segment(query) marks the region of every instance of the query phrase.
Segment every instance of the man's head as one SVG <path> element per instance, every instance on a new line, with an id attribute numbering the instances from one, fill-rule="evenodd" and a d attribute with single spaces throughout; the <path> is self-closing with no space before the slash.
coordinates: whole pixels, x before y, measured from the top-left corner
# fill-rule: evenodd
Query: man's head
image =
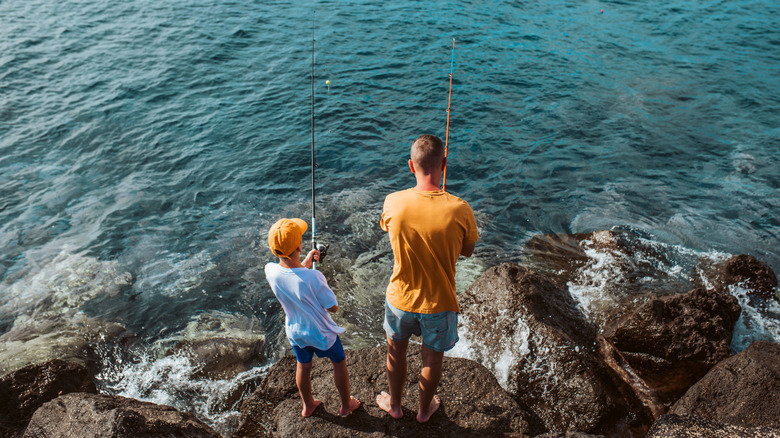
<path id="1" fill-rule="evenodd" d="M 411 146 L 411 160 L 414 165 L 415 170 L 421 173 L 431 175 L 443 169 L 443 162 L 445 155 L 444 147 L 441 139 L 436 136 L 428 134 L 424 134 L 417 138 Z"/>
<path id="2" fill-rule="evenodd" d="M 304 220 L 296 218 L 291 219 L 283 218 L 272 225 L 268 233 L 268 239 L 269 247 L 276 256 L 282 258 L 289 258 L 302 245 L 302 237 L 308 227 Z"/>

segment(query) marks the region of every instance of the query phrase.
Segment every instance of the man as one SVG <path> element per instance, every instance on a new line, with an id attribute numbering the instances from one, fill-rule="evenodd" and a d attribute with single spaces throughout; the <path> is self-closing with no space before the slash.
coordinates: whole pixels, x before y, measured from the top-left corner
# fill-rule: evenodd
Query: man
<path id="1" fill-rule="evenodd" d="M 421 135 L 412 145 L 409 166 L 416 179 L 416 187 L 387 195 L 381 219 L 381 228 L 388 232 L 394 255 L 394 268 L 386 294 L 384 327 L 387 335 L 387 370 L 389 393 L 383 391 L 376 399 L 377 405 L 398 420 L 402 415 L 401 402 L 406 379 L 408 342 L 412 333 L 422 337 L 422 368 L 419 380 L 420 394 L 417 422 L 426 423 L 442 403 L 435 393 L 440 380 L 444 352 L 453 348 L 458 339 L 457 330 L 457 313 L 459 308 L 455 291 L 455 265 L 460 254 L 468 258 L 472 255 L 478 236 L 474 214 L 467 202 L 441 190 L 440 183 L 446 164 L 442 142 L 437 136 Z"/>

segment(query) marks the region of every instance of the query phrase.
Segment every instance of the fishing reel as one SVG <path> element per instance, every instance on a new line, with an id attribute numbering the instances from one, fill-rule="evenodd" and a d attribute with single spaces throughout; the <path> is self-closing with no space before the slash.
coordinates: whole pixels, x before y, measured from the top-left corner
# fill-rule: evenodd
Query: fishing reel
<path id="1" fill-rule="evenodd" d="M 326 255 L 327 255 L 327 251 L 329 247 L 329 244 L 319 243 L 320 242 L 316 243 L 316 250 L 319 251 L 319 262 L 322 262 Z"/>

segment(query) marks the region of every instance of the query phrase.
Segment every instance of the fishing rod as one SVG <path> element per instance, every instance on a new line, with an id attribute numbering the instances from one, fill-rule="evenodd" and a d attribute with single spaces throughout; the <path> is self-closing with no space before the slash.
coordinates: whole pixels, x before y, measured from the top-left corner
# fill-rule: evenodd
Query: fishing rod
<path id="1" fill-rule="evenodd" d="M 311 173 L 312 219 L 312 249 L 320 251 L 320 262 L 325 257 L 328 246 L 323 244 L 318 244 L 316 240 L 316 202 L 315 179 L 315 136 L 314 131 L 315 127 L 314 102 L 315 59 L 315 37 L 314 39 L 315 25 L 314 15 L 313 13 L 312 26 L 312 44 L 311 67 Z M 313 269 L 316 269 L 316 262 L 313 262 Z"/>
<path id="2" fill-rule="evenodd" d="M 445 139 L 445 160 L 448 155 L 448 140 L 450 120 L 450 109 L 451 101 L 452 87 L 453 73 L 454 61 L 455 39 L 453 38 L 452 54 L 451 59 L 451 69 L 449 77 L 450 78 L 449 85 L 449 92 L 447 112 L 447 119 Z M 445 161 L 445 166 L 443 176 L 442 191 L 446 191 L 447 164 Z"/>

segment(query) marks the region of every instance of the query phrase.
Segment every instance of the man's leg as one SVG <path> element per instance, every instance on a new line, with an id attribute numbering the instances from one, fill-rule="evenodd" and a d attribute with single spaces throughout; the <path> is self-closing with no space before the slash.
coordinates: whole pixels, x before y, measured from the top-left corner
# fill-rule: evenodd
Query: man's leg
<path id="1" fill-rule="evenodd" d="M 310 377 L 312 366 L 312 362 L 306 363 L 297 362 L 296 377 L 296 383 L 303 402 L 302 417 L 310 417 L 322 402 L 320 400 L 314 399 L 312 394 Z"/>
<path id="2" fill-rule="evenodd" d="M 443 352 L 438 352 L 423 345 L 421 353 L 422 357 L 422 365 L 421 374 L 419 379 L 420 395 L 419 409 L 417 417 L 417 421 L 421 423 L 427 422 L 440 405 L 440 400 L 435 394 L 442 374 Z"/>
<path id="3" fill-rule="evenodd" d="M 387 340 L 388 345 L 386 367 L 390 394 L 383 392 L 377 396 L 376 401 L 379 407 L 388 412 L 393 418 L 397 419 L 401 418 L 403 414 L 401 406 L 402 398 L 406 379 L 407 365 L 407 355 L 408 339 L 403 341 L 394 341 L 388 337 Z"/>

